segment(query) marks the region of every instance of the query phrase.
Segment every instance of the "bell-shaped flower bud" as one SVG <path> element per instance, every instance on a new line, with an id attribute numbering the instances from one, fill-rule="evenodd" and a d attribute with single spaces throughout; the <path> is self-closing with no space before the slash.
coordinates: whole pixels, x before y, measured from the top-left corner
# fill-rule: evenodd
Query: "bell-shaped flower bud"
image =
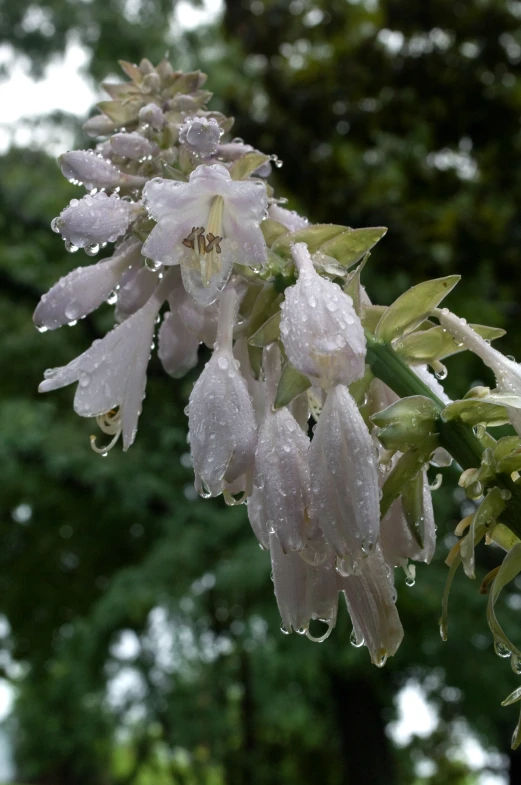
<path id="1" fill-rule="evenodd" d="M 442 326 L 453 336 L 457 344 L 468 349 L 478 356 L 493 372 L 496 378 L 497 390 L 501 393 L 521 396 L 521 364 L 510 359 L 494 348 L 471 327 L 465 320 L 460 318 L 444 308 L 436 312 Z M 508 414 L 511 423 L 521 437 L 521 408 L 515 408 L 511 406 L 506 406 Z"/>
<path id="2" fill-rule="evenodd" d="M 83 128 L 87 135 L 91 137 L 107 136 L 117 128 L 117 123 L 104 114 L 97 114 L 90 118 L 84 123 Z"/>
<path id="3" fill-rule="evenodd" d="M 157 155 L 159 151 L 158 146 L 137 132 L 117 133 L 110 138 L 110 145 L 113 151 L 116 155 L 134 160 L 140 160 Z"/>
<path id="4" fill-rule="evenodd" d="M 74 410 L 82 417 L 100 417 L 119 407 L 118 420 L 123 439 L 123 450 L 128 449 L 134 441 L 146 385 L 146 374 L 158 312 L 169 292 L 171 281 L 166 275 L 147 304 L 126 321 L 116 327 L 101 340 L 95 341 L 89 349 L 66 366 L 46 371 L 44 380 L 39 387 L 39 392 L 47 392 L 78 382 L 74 402 Z"/>
<path id="5" fill-rule="evenodd" d="M 358 573 L 341 579 L 341 584 L 353 626 L 353 641 L 355 645 L 366 645 L 368 649 L 373 663 L 380 667 L 384 665 L 387 658 L 396 652 L 403 637 L 403 630 L 395 604 L 396 600 L 392 571 L 384 560 L 378 547 L 363 563 Z"/>
<path id="6" fill-rule="evenodd" d="M 281 207 L 275 203 L 269 206 L 269 217 L 286 227 L 291 232 L 308 227 L 309 223 L 308 219 L 299 215 L 296 211 L 291 211 Z"/>
<path id="7" fill-rule="evenodd" d="M 254 484 L 263 489 L 269 527 L 274 529 L 284 552 L 302 550 L 311 528 L 310 513 L 311 501 L 310 478 L 308 456 L 310 442 L 287 407 L 276 411 L 268 410 L 260 430 L 255 457 L 255 471 Z"/>
<path id="8" fill-rule="evenodd" d="M 125 233 L 132 218 L 132 206 L 129 202 L 120 199 L 115 195 L 109 196 L 103 192 L 92 195 L 86 194 L 81 200 L 73 199 L 53 223 L 55 227 L 67 241 L 75 247 L 80 248 L 114 241 Z"/>
<path id="9" fill-rule="evenodd" d="M 213 156 L 217 151 L 222 136 L 224 132 L 215 119 L 216 118 L 197 117 L 188 117 L 179 130 L 179 142 L 185 146 L 190 152 L 202 158 L 207 158 Z"/>
<path id="10" fill-rule="evenodd" d="M 95 188 L 111 189 L 119 186 L 140 187 L 146 182 L 145 178 L 126 174 L 119 171 L 113 163 L 93 151 L 78 150 L 68 152 L 59 157 L 59 162 L 63 175 L 69 179 L 81 183 L 89 190 Z"/>
<path id="11" fill-rule="evenodd" d="M 220 495 L 227 483 L 232 483 L 242 476 L 243 490 L 247 490 L 253 469 L 256 440 L 256 421 L 246 383 L 239 371 L 239 364 L 232 355 L 233 326 L 236 307 L 236 291 L 231 287 L 221 295 L 217 344 L 213 356 L 204 368 L 191 393 L 188 408 L 190 439 L 196 489 L 203 497 Z"/>
<path id="12" fill-rule="evenodd" d="M 309 377 L 312 382 L 328 389 L 338 384 L 348 385 L 363 376 L 365 369 L 366 341 L 362 325 L 354 309 L 352 299 L 336 284 L 318 275 L 314 267 L 306 245 L 298 242 L 292 249 L 292 254 L 299 271 L 299 277 L 296 285 L 286 288 L 284 301 L 281 306 L 281 320 L 280 331 L 285 350 L 292 365 L 299 371 Z"/>
<path id="13" fill-rule="evenodd" d="M 373 550 L 378 538 L 380 517 L 378 475 L 375 447 L 366 425 L 348 389 L 344 386 L 338 385 L 328 395 L 313 436 L 309 455 L 314 515 L 329 544 L 341 559 L 343 572 L 350 573 L 358 569 L 362 560 Z"/>
<path id="14" fill-rule="evenodd" d="M 158 336 L 158 356 L 166 372 L 174 378 L 180 378 L 198 363 L 199 339 L 189 331 L 180 317 L 178 305 L 186 299 L 190 299 L 184 288 L 179 274 L 177 284 L 168 297 L 170 311 L 165 314 Z M 174 269 L 173 274 L 179 273 L 178 269 Z"/>
<path id="15" fill-rule="evenodd" d="M 164 125 L 166 121 L 163 113 L 160 107 L 154 103 L 150 103 L 140 109 L 139 114 L 139 119 L 141 123 L 147 124 L 156 130 L 160 130 Z"/>
<path id="16" fill-rule="evenodd" d="M 142 259 L 140 251 L 141 245 L 138 241 L 130 240 L 120 245 L 112 257 L 102 260 L 96 264 L 78 268 L 59 280 L 48 293 L 43 295 L 35 311 L 33 318 L 38 330 L 53 330 L 63 325 L 84 317 L 99 307 L 111 294 L 129 266 Z"/>
<path id="17" fill-rule="evenodd" d="M 334 567 L 334 559 L 330 558 L 318 566 L 313 566 L 306 562 L 298 553 L 292 552 L 284 553 L 276 535 L 273 531 L 270 535 L 270 550 L 275 594 L 282 621 L 282 631 L 289 634 L 293 630 L 300 634 L 305 634 L 311 639 L 319 642 L 326 639 L 336 624 L 339 586 L 339 579 Z M 328 624 L 327 632 L 320 638 L 314 638 L 308 630 L 311 620 L 320 620 Z"/>
<path id="18" fill-rule="evenodd" d="M 436 529 L 431 492 L 428 481 L 426 469 L 421 472 L 421 488 L 422 542 L 418 541 L 418 533 L 408 525 L 401 498 L 396 498 L 381 522 L 379 543 L 386 563 L 391 567 L 406 567 L 408 560 L 430 563 L 434 554 L 436 542 Z"/>

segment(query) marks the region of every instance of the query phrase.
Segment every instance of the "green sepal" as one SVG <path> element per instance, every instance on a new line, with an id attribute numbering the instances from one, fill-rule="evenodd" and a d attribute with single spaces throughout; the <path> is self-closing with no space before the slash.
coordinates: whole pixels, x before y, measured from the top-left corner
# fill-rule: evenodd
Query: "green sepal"
<path id="1" fill-rule="evenodd" d="M 249 321 L 248 332 L 247 336 L 249 340 L 271 316 L 278 312 L 280 303 L 283 299 L 283 295 L 277 291 L 273 283 L 266 283 L 259 292 L 252 309 Z M 261 371 L 262 351 L 261 347 L 253 346 L 248 341 L 248 350 L 251 368 L 254 377 L 258 379 Z"/>
<path id="2" fill-rule="evenodd" d="M 278 237 L 288 233 L 288 229 L 284 225 L 273 219 L 268 218 L 261 222 L 260 227 L 264 237 L 267 247 L 271 246 Z"/>
<path id="3" fill-rule="evenodd" d="M 278 312 L 274 314 L 248 339 L 248 343 L 252 346 L 261 347 L 267 346 L 280 339 L 280 326 L 281 314 L 279 310 Z"/>
<path id="4" fill-rule="evenodd" d="M 382 411 L 372 415 L 370 419 L 379 429 L 377 436 L 379 440 L 386 449 L 397 450 L 404 452 L 410 448 L 419 448 L 427 436 L 432 435 L 435 427 L 435 422 L 438 416 L 438 410 L 433 400 L 422 395 L 415 395 L 398 400 Z"/>
<path id="5" fill-rule="evenodd" d="M 462 276 L 454 275 L 423 282 L 411 288 L 399 297 L 384 313 L 376 329 L 376 338 L 388 342 L 414 330 L 426 319 L 458 282 Z"/>
<path id="6" fill-rule="evenodd" d="M 510 474 L 516 471 L 521 471 L 521 440 L 519 436 L 515 435 L 501 438 L 495 446 L 494 452 L 494 456 L 497 466 L 497 471 L 501 473 Z"/>
<path id="7" fill-rule="evenodd" d="M 453 337 L 443 327 L 437 326 L 410 333 L 394 343 L 394 348 L 407 363 L 414 364 L 432 363 L 437 360 L 441 360 L 465 350 L 465 347 L 458 345 Z M 505 334 L 505 330 L 481 325 L 469 325 L 484 339 L 491 341 Z"/>
<path id="8" fill-rule="evenodd" d="M 503 588 L 515 578 L 521 570 L 521 542 L 514 545 L 506 555 L 497 574 L 492 583 L 489 594 L 487 608 L 487 621 L 490 629 L 493 635 L 496 649 L 500 648 L 505 654 L 509 652 L 517 658 L 521 658 L 521 652 L 511 641 L 503 630 L 497 619 L 495 612 L 495 605 Z"/>
<path id="9" fill-rule="evenodd" d="M 272 246 L 272 250 L 279 254 L 289 256 L 291 251 L 291 246 L 295 243 L 302 242 L 306 243 L 310 254 L 314 253 L 325 243 L 345 231 L 349 227 L 331 224 L 316 224 L 281 236 L 276 239 Z"/>
<path id="10" fill-rule="evenodd" d="M 492 426 L 504 425 L 510 422 L 506 406 L 521 410 L 521 396 L 493 391 L 485 387 L 476 387 L 469 391 L 464 398 L 448 404 L 441 412 L 442 419 L 446 422 L 455 419 L 459 419 L 470 425 L 476 425 L 482 423 Z"/>
<path id="11" fill-rule="evenodd" d="M 256 152 L 247 152 L 244 156 L 233 163 L 229 170 L 231 178 L 236 181 L 241 180 L 248 179 L 251 174 L 264 164 L 270 160 L 270 156 Z"/>
<path id="12" fill-rule="evenodd" d="M 136 122 L 138 120 L 139 112 L 143 104 L 142 100 L 131 100 L 127 101 L 113 100 L 98 102 L 97 107 L 113 121 L 119 126 Z"/>
<path id="13" fill-rule="evenodd" d="M 364 305 L 362 307 L 361 319 L 364 329 L 374 334 L 377 326 L 382 317 L 383 313 L 387 310 L 385 306 L 373 305 Z"/>
<path id="14" fill-rule="evenodd" d="M 392 503 L 401 493 L 404 486 L 414 478 L 428 461 L 434 450 L 439 446 L 436 437 L 432 436 L 427 436 L 423 441 L 421 449 L 411 449 L 401 456 L 384 483 L 382 490 L 382 497 L 380 503 L 380 513 L 382 518 L 386 515 Z"/>
<path id="15" fill-rule="evenodd" d="M 286 406 L 298 396 L 304 392 L 312 386 L 309 378 L 297 371 L 294 367 L 287 363 L 284 367 L 281 374 L 277 388 L 274 405 L 275 410 Z"/>
<path id="16" fill-rule="evenodd" d="M 160 161 L 162 177 L 173 180 L 177 181 L 186 182 L 188 181 L 188 177 L 180 171 L 166 163 L 166 162 L 162 160 Z"/>
<path id="17" fill-rule="evenodd" d="M 193 93 L 206 82 L 207 76 L 199 70 L 194 72 L 190 72 L 174 75 L 175 77 L 171 84 L 167 88 L 162 91 L 163 95 L 162 98 L 170 98 L 180 93 L 187 94 Z"/>
<path id="18" fill-rule="evenodd" d="M 484 536 L 490 524 L 495 522 L 506 506 L 506 502 L 499 487 L 494 487 L 488 493 L 480 504 L 473 516 L 470 524 L 468 533 L 464 536 L 460 542 L 460 551 L 463 568 L 468 578 L 475 579 L 475 557 L 474 553 L 477 534 Z"/>
<path id="19" fill-rule="evenodd" d="M 513 546 L 521 542 L 520 540 L 508 527 L 501 523 L 498 523 L 491 527 L 488 533 L 491 540 L 504 550 L 509 552 Z"/>
<path id="20" fill-rule="evenodd" d="M 425 519 L 423 501 L 423 472 L 418 472 L 414 478 L 404 485 L 401 492 L 401 498 L 404 515 L 409 531 L 421 549 L 424 547 L 425 524 Z"/>
<path id="21" fill-rule="evenodd" d="M 138 66 L 130 62 L 123 60 L 118 60 L 118 63 L 121 68 L 128 77 L 137 84 L 141 84 L 143 80 L 143 75 L 141 71 Z"/>
<path id="22" fill-rule="evenodd" d="M 356 314 L 360 316 L 362 312 L 363 306 L 361 298 L 361 274 L 370 256 L 370 252 L 367 252 L 359 266 L 357 267 L 344 287 L 344 292 L 352 298 Z"/>
<path id="23" fill-rule="evenodd" d="M 336 236 L 320 245 L 319 249 L 321 253 L 332 257 L 338 261 L 342 267 L 347 268 L 359 261 L 387 232 L 387 227 L 372 227 L 370 228 L 347 229 Z"/>

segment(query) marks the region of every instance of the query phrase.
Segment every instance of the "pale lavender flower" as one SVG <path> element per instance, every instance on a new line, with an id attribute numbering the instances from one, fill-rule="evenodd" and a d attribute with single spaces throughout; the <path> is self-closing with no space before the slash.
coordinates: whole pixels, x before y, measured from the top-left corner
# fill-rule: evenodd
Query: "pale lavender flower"
<path id="1" fill-rule="evenodd" d="M 395 604 L 396 600 L 392 571 L 384 560 L 378 547 L 362 564 L 358 573 L 341 579 L 341 586 L 344 592 L 349 612 L 353 625 L 355 644 L 367 646 L 373 663 L 380 667 L 384 665 L 387 658 L 396 652 L 403 637 L 403 630 Z"/>
<path id="2" fill-rule="evenodd" d="M 336 284 L 320 276 L 315 270 L 306 245 L 298 242 L 291 250 L 299 272 L 297 284 L 287 288 L 281 308 L 281 337 L 289 360 L 296 369 L 310 378 L 312 382 L 328 389 L 337 384 L 347 385 L 363 376 L 365 369 L 366 342 L 362 325 L 354 309 L 351 298 Z"/>
<path id="3" fill-rule="evenodd" d="M 159 147 L 153 142 L 152 142 L 137 132 L 115 133 L 109 140 L 111 148 L 116 155 L 133 160 L 139 160 L 157 155 L 159 151 Z"/>
<path id="4" fill-rule="evenodd" d="M 117 295 L 115 315 L 117 321 L 122 322 L 142 307 L 148 300 L 154 291 L 160 280 L 159 274 L 147 268 L 142 255 L 132 266 L 127 269 L 121 279 Z"/>
<path id="5" fill-rule="evenodd" d="M 58 158 L 62 174 L 70 180 L 77 181 L 85 186 L 87 190 L 98 188 L 110 189 L 122 186 L 133 187 L 140 187 L 146 182 L 146 178 L 126 174 L 119 171 L 115 165 L 105 158 L 93 151 L 78 150 L 67 152 Z"/>
<path id="6" fill-rule="evenodd" d="M 141 122 L 149 125 L 156 130 L 160 130 L 165 125 L 166 121 L 163 113 L 160 107 L 154 103 L 150 103 L 140 109 L 139 114 L 139 119 Z"/>
<path id="7" fill-rule="evenodd" d="M 263 264 L 267 257 L 265 242 L 259 226 L 267 206 L 266 186 L 260 181 L 233 181 L 227 169 L 219 164 L 209 166 L 201 165 L 192 172 L 188 183 L 155 178 L 145 186 L 144 195 L 147 208 L 157 224 L 144 244 L 143 253 L 155 261 L 168 265 L 181 264 L 183 279 L 187 291 L 202 305 L 209 305 L 215 300 L 230 276 L 234 262 L 256 267 Z"/>
<path id="8" fill-rule="evenodd" d="M 309 226 L 309 222 L 307 218 L 301 216 L 295 211 L 291 211 L 281 207 L 276 204 L 271 204 L 269 208 L 269 217 L 285 226 L 291 233 Z"/>
<path id="9" fill-rule="evenodd" d="M 492 370 L 496 378 L 497 389 L 499 393 L 521 396 L 521 364 L 507 357 L 494 348 L 468 325 L 465 319 L 461 319 L 444 308 L 436 312 L 442 326 L 453 336 L 457 343 L 472 351 Z M 507 406 L 507 410 L 510 421 L 517 433 L 521 436 L 521 409 Z"/>
<path id="10" fill-rule="evenodd" d="M 270 549 L 275 595 L 282 620 L 282 630 L 288 634 L 293 630 L 319 642 L 326 639 L 336 623 L 339 587 L 339 579 L 334 567 L 334 559 L 331 557 L 318 566 L 313 566 L 302 559 L 300 555 L 292 551 L 284 553 L 276 535 L 270 533 Z M 319 638 L 314 638 L 309 630 L 311 620 L 320 620 L 328 624 L 328 628 L 324 635 Z"/>
<path id="11" fill-rule="evenodd" d="M 249 521 L 253 531 L 259 543 L 264 550 L 269 550 L 269 538 L 268 515 L 266 508 L 266 497 L 262 489 L 254 485 L 251 493 L 247 499 L 247 512 Z"/>
<path id="12" fill-rule="evenodd" d="M 211 166 L 200 165 L 191 173 L 189 183 L 154 178 L 144 188 L 145 203 L 150 214 L 158 223 L 145 242 L 143 253 L 155 261 L 165 264 L 180 264 L 186 289 L 200 305 L 210 305 L 225 286 L 235 262 L 252 266 L 266 262 L 266 246 L 259 226 L 267 205 L 266 186 L 258 180 L 232 180 L 227 169 L 218 163 Z"/>
<path id="13" fill-rule="evenodd" d="M 96 264 L 77 268 L 57 282 L 48 293 L 43 295 L 35 311 L 33 319 L 39 330 L 53 330 L 63 325 L 84 317 L 102 304 L 115 289 L 127 270 L 137 263 L 142 265 L 141 244 L 135 240 L 128 240 L 119 246 L 112 257 L 100 261 Z"/>
<path id="14" fill-rule="evenodd" d="M 197 337 L 199 341 L 205 343 L 209 348 L 213 348 L 216 340 L 217 334 L 218 315 L 219 311 L 218 302 L 215 302 L 208 306 L 203 306 L 194 301 L 191 296 L 187 296 L 179 303 L 177 307 L 179 315 L 188 330 Z"/>
<path id="15" fill-rule="evenodd" d="M 45 371 L 45 380 L 39 386 L 39 392 L 47 392 L 78 382 L 74 400 L 74 410 L 82 417 L 98 417 L 98 422 L 105 432 L 115 434 L 111 447 L 121 432 L 123 440 L 123 450 L 128 449 L 134 441 L 146 385 L 146 374 L 158 311 L 169 292 L 172 283 L 166 275 L 148 302 L 138 311 L 100 340 L 95 341 L 89 349 L 66 366 Z M 108 431 L 104 425 L 115 428 Z M 116 406 L 120 411 L 114 413 Z"/>
<path id="16" fill-rule="evenodd" d="M 214 155 L 217 151 L 223 132 L 217 121 L 213 118 L 199 117 L 196 116 L 187 118 L 179 130 L 179 142 L 185 146 L 191 153 L 201 158 L 208 158 Z"/>
<path id="17" fill-rule="evenodd" d="M 234 359 L 232 351 L 233 324 L 235 316 L 237 294 L 233 288 L 228 288 L 221 296 L 217 345 L 213 355 L 203 370 L 191 393 L 188 407 L 190 442 L 195 475 L 195 487 L 203 497 L 219 495 L 225 488 L 226 483 L 232 484 L 241 477 L 240 487 L 243 492 L 250 490 L 253 469 L 257 430 L 253 408 L 245 381 L 239 371 L 239 363 Z"/>
<path id="18" fill-rule="evenodd" d="M 87 194 L 81 200 L 73 199 L 53 223 L 53 227 L 74 247 L 80 248 L 112 242 L 125 233 L 132 218 L 132 204 L 114 195 L 109 197 L 106 193 L 101 192 L 93 195 Z"/>
<path id="19" fill-rule="evenodd" d="M 363 560 L 373 549 L 378 539 L 380 514 L 378 477 L 376 453 L 373 441 L 355 402 L 346 387 L 339 385 L 329 392 L 312 439 L 309 456 L 314 514 L 329 544 L 342 560 L 341 568 L 346 574 L 355 571 Z"/>
<path id="20" fill-rule="evenodd" d="M 197 365 L 199 343 L 196 337 L 190 334 L 175 311 L 171 310 L 164 315 L 158 337 L 158 355 L 165 371 L 174 378 L 182 378 L 189 370 Z"/>

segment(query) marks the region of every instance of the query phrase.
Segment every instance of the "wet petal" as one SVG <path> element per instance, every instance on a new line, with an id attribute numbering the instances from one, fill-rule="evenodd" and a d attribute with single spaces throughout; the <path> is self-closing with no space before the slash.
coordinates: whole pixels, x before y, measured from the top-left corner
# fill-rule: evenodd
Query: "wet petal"
<path id="1" fill-rule="evenodd" d="M 274 204 L 269 206 L 269 217 L 285 226 L 290 232 L 294 232 L 300 229 L 307 227 L 309 223 L 308 219 L 299 215 L 296 211 L 291 211 Z"/>
<path id="2" fill-rule="evenodd" d="M 64 209 L 57 220 L 56 225 L 63 237 L 77 247 L 84 247 L 90 245 L 114 241 L 126 231 L 131 219 L 131 205 L 126 201 L 120 199 L 115 195 L 109 197 L 106 193 L 101 192 L 94 195 L 86 195 L 80 200 L 73 199 L 68 207 Z"/>
<path id="3" fill-rule="evenodd" d="M 122 279 L 118 293 L 116 309 L 116 318 L 118 322 L 123 321 L 142 307 L 148 300 L 154 291 L 159 281 L 158 274 L 148 269 L 143 263 L 143 257 L 141 256 L 137 264 L 134 265 Z"/>
<path id="4" fill-rule="evenodd" d="M 430 563 L 434 554 L 436 542 L 436 529 L 431 494 L 426 471 L 423 470 L 423 509 L 424 521 L 423 525 L 424 545 L 422 549 L 413 536 L 407 524 L 403 510 L 401 498 L 395 499 L 386 515 L 381 521 L 380 534 L 380 545 L 385 560 L 390 567 L 399 567 L 406 566 L 408 560 Z"/>
<path id="5" fill-rule="evenodd" d="M 166 313 L 159 331 L 158 356 L 166 372 L 174 378 L 179 378 L 185 375 L 189 370 L 197 365 L 199 341 L 188 331 L 179 317 L 171 311 Z"/>
<path id="6" fill-rule="evenodd" d="M 157 155 L 159 149 L 157 145 L 136 132 L 118 133 L 113 135 L 110 139 L 110 145 L 114 153 L 119 156 L 128 158 L 132 160 L 138 160 Z"/>
<path id="7" fill-rule="evenodd" d="M 112 188 L 120 184 L 121 174 L 117 168 L 111 162 L 91 151 L 78 150 L 68 152 L 62 155 L 58 159 L 62 173 L 68 180 L 78 180 L 89 190 L 96 188 Z"/>

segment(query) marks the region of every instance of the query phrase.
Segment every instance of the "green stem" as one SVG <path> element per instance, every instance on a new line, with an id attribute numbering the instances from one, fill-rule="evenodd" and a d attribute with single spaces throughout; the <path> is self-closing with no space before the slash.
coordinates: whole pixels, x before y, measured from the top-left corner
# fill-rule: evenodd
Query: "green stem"
<path id="1" fill-rule="evenodd" d="M 420 395 L 433 399 L 440 414 L 445 405 L 394 350 L 391 346 L 376 339 L 370 332 L 366 331 L 367 347 L 367 361 L 374 375 L 382 381 L 401 397 Z M 457 420 L 445 422 L 439 417 L 437 421 L 440 446 L 445 448 L 463 469 L 478 468 L 481 463 L 484 447 L 474 434 L 472 428 Z M 511 497 L 500 519 L 517 537 L 521 538 L 521 489 L 507 474 L 497 474 L 494 483 L 511 493 Z"/>

